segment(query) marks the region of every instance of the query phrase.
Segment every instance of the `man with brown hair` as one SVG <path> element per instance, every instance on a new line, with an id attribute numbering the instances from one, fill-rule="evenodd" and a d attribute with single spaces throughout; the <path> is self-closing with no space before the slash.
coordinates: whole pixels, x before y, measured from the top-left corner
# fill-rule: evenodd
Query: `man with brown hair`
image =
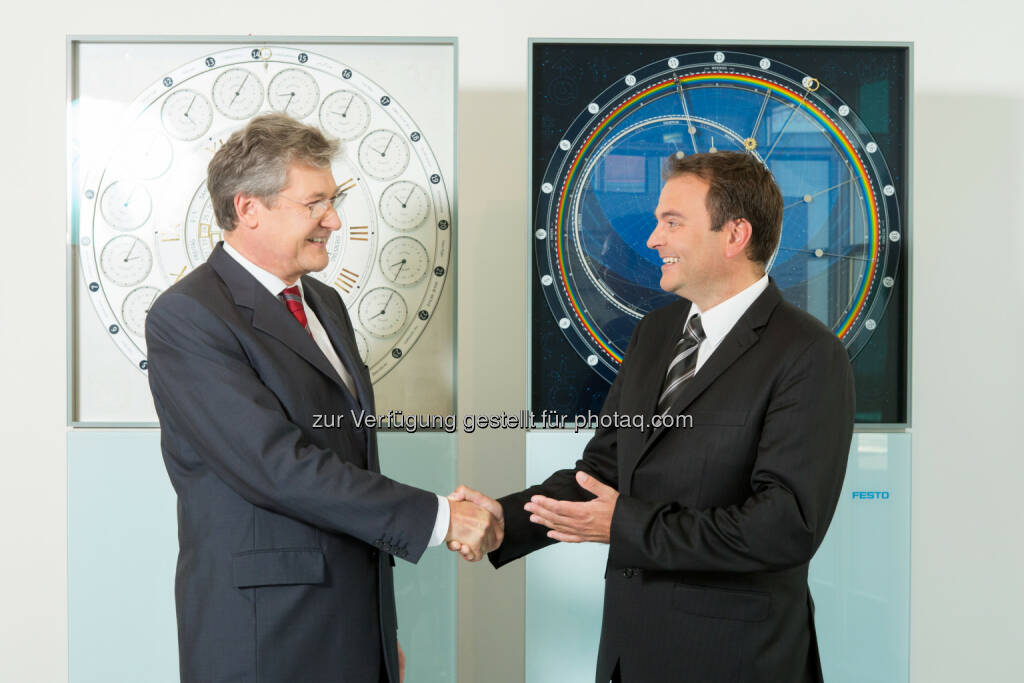
<path id="1" fill-rule="evenodd" d="M 670 159 L 647 247 L 657 250 L 662 262 L 661 288 L 679 294 L 680 300 L 650 313 L 638 324 L 601 413 L 643 417 L 647 428 L 598 428 L 574 469 L 557 472 L 539 485 L 496 501 L 463 486 L 451 498 L 485 505 L 505 523 L 505 542 L 489 556 L 496 568 L 556 541 L 609 543 L 603 625 L 595 680 L 631 683 L 795 683 L 822 681 L 806 570 L 825 534 L 841 492 L 854 418 L 852 370 L 841 342 L 815 318 L 784 301 L 764 269 L 779 242 L 783 201 L 769 170 L 751 154 L 719 152 Z M 472 550 L 454 543 L 449 545 L 473 560 Z"/>
<path id="2" fill-rule="evenodd" d="M 281 113 L 257 117 L 227 140 L 209 163 L 207 183 L 216 218 L 225 235 L 207 261 L 157 298 L 146 321 L 150 384 L 160 424 L 163 457 L 178 496 L 179 552 L 175 590 L 181 679 L 185 683 L 398 683 L 403 676 L 392 577 L 393 555 L 415 563 L 428 546 L 455 539 L 468 542 L 474 552 L 485 552 L 501 540 L 500 524 L 487 512 L 469 503 L 453 502 L 380 475 L 375 432 L 346 420 L 332 429 L 317 428 L 317 416 L 375 411 L 369 372 L 360 359 L 346 308 L 335 290 L 306 275 L 328 266 L 327 238 L 342 225 L 334 204 L 341 195 L 330 168 L 339 143 Z"/>

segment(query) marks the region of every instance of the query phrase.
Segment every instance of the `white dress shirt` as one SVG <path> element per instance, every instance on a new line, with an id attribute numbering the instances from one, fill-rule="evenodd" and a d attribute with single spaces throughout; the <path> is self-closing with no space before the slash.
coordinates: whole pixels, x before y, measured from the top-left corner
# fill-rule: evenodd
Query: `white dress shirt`
<path id="1" fill-rule="evenodd" d="M 296 283 L 302 297 L 309 330 L 317 346 L 337 373 L 353 397 L 357 396 L 351 375 L 345 368 L 324 329 L 311 307 L 305 304 L 304 289 L 300 278 Z M 253 263 L 225 241 L 224 250 L 276 298 L 280 297 L 282 291 L 290 285 L 271 273 Z M 450 507 L 447 498 L 438 495 L 438 510 L 432 534 L 428 546 L 440 545 L 444 540 L 448 530 L 450 521 Z"/>
<path id="2" fill-rule="evenodd" d="M 695 370 L 695 375 L 721 342 L 756 299 L 767 289 L 769 279 L 766 273 L 764 276 L 740 292 L 703 313 L 693 302 L 684 322 L 683 330 L 693 315 L 700 314 L 700 321 L 706 337 L 699 347 Z"/>

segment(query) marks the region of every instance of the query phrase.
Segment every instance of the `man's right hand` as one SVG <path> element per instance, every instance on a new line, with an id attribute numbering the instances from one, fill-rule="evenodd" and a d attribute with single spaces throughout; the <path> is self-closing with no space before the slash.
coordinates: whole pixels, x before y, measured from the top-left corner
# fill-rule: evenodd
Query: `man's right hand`
<path id="1" fill-rule="evenodd" d="M 461 484 L 455 491 L 448 496 L 452 511 L 452 522 L 446 542 L 450 550 L 458 552 L 468 561 L 473 562 L 480 560 L 486 553 L 499 547 L 503 539 L 504 531 L 504 517 L 501 505 L 496 501 L 481 493 Z M 451 533 L 455 526 L 455 507 L 465 505 L 476 508 L 486 513 L 494 522 L 497 532 L 495 545 L 486 548 L 482 545 L 475 546 L 456 534 Z"/>
<path id="2" fill-rule="evenodd" d="M 500 546 L 504 533 L 504 525 L 503 516 L 497 517 L 489 510 L 462 496 L 457 496 L 457 492 L 449 495 L 450 513 L 449 529 L 445 539 L 450 549 L 459 551 L 465 559 L 474 562 L 482 559 L 484 555 Z M 500 505 L 498 509 L 500 516 Z"/>

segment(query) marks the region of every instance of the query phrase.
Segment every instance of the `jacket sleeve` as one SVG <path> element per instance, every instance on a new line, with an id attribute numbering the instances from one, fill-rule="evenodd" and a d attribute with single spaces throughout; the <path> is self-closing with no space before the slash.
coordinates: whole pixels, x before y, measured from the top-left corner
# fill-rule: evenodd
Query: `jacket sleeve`
<path id="1" fill-rule="evenodd" d="M 746 572 L 780 570 L 808 563 L 823 539 L 838 501 L 845 473 L 854 419 L 854 387 L 851 367 L 844 348 L 834 337 L 822 337 L 812 343 L 782 372 L 770 398 L 750 478 L 751 495 L 740 504 L 706 509 L 687 508 L 674 502 L 651 502 L 620 495 L 612 520 L 609 565 L 657 570 Z"/>
<path id="2" fill-rule="evenodd" d="M 490 562 L 497 568 L 536 550 L 557 542 L 547 536 L 548 527 L 530 522 L 530 514 L 522 508 L 533 495 L 543 495 L 557 500 L 578 501 L 590 500 L 595 496 L 578 485 L 575 479 L 576 471 L 583 471 L 614 488 L 618 489 L 617 448 L 617 430 L 614 426 L 606 427 L 599 426 L 585 448 L 574 468 L 557 471 L 542 483 L 499 499 L 505 518 L 505 535 L 502 545 L 489 555 Z M 621 377 L 640 332 L 642 321 L 635 329 L 624 357 L 624 363 L 611 387 L 601 410 L 601 415 L 610 415 L 619 411 L 621 388 Z"/>
<path id="3" fill-rule="evenodd" d="M 273 392 L 261 381 L 249 361 L 241 344 L 226 324 L 194 298 L 170 290 L 158 298 L 146 319 L 150 385 L 163 430 L 172 432 L 173 442 L 192 450 L 228 486 L 249 503 L 333 532 L 347 534 L 416 563 L 426 548 L 437 512 L 437 496 L 343 461 L 335 453 L 312 444 L 289 417 Z"/>

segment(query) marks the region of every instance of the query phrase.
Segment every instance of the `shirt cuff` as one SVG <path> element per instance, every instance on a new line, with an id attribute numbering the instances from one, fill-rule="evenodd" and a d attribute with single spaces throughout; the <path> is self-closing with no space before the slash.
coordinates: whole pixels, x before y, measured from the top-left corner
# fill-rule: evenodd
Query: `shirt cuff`
<path id="1" fill-rule="evenodd" d="M 427 547 L 432 547 L 440 545 L 443 543 L 447 535 L 450 523 L 450 507 L 448 499 L 437 494 L 438 502 L 438 510 L 432 534 Z"/>

